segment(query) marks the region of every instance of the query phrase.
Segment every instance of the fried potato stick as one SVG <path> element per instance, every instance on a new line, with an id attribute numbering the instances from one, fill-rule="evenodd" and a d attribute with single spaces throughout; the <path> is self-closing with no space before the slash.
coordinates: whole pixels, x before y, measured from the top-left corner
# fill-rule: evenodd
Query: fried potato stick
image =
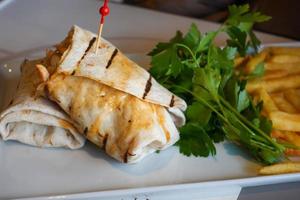
<path id="1" fill-rule="evenodd" d="M 268 49 L 271 53 L 272 54 L 286 54 L 300 56 L 300 48 L 298 47 L 269 47 Z"/>
<path id="2" fill-rule="evenodd" d="M 280 111 L 273 111 L 275 112 L 270 112 L 268 115 L 273 124 L 273 128 L 281 130 L 290 131 L 300 132 L 300 114 L 292 114 Z"/>
<path id="3" fill-rule="evenodd" d="M 289 101 L 288 102 L 285 98 L 283 94 L 284 93 L 275 93 L 271 94 L 271 97 L 273 101 L 274 101 L 276 105 L 279 109 L 280 110 L 288 113 L 292 113 L 294 114 L 298 112 L 296 108 L 295 108 L 293 104 L 292 105 Z"/>
<path id="4" fill-rule="evenodd" d="M 300 74 L 293 74 L 279 78 L 265 80 L 260 84 L 265 87 L 268 92 L 273 92 L 282 91 L 293 88 L 297 88 L 300 87 Z"/>
<path id="5" fill-rule="evenodd" d="M 278 63 L 274 62 L 266 61 L 264 65 L 265 69 L 268 70 L 285 70 L 291 73 L 294 73 L 299 71 L 300 69 L 300 62 L 290 63 Z"/>
<path id="6" fill-rule="evenodd" d="M 299 113 L 300 111 L 300 92 L 295 89 L 290 89 L 288 90 L 283 93 L 285 98 L 298 110 Z"/>
<path id="7" fill-rule="evenodd" d="M 284 54 L 281 54 L 277 55 L 273 55 L 267 60 L 269 61 L 277 63 L 299 63 L 300 61 L 300 56 L 294 55 Z"/>
<path id="8" fill-rule="evenodd" d="M 264 167 L 259 170 L 259 174 L 264 175 L 282 174 L 287 173 L 291 173 L 300 172 L 300 163 L 296 162 L 288 162 L 284 163 L 280 163 Z"/>
<path id="9" fill-rule="evenodd" d="M 269 56 L 269 51 L 267 50 L 265 50 L 260 53 L 249 59 L 249 60 L 246 65 L 244 70 L 247 74 L 252 72 L 256 67 L 258 64 L 264 62 Z"/>
<path id="10" fill-rule="evenodd" d="M 279 78 L 289 75 L 289 71 L 285 70 L 278 69 L 276 70 L 266 70 L 264 75 L 263 78 L 264 80 L 268 80 L 272 79 Z M 300 72 L 300 67 L 299 69 L 299 74 Z"/>

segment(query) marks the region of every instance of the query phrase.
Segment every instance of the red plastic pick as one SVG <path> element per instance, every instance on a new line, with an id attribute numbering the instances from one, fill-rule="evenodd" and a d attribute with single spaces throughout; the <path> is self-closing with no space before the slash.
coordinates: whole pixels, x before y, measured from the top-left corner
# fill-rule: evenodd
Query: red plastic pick
<path id="1" fill-rule="evenodd" d="M 104 24 L 104 17 L 108 15 L 110 11 L 108 5 L 108 0 L 105 0 L 103 5 L 99 10 L 99 12 L 101 16 L 100 24 Z"/>
<path id="2" fill-rule="evenodd" d="M 105 0 L 103 5 L 99 10 L 99 12 L 101 16 L 98 32 L 98 35 L 96 43 L 95 52 L 97 54 L 100 41 L 100 38 L 101 36 L 104 23 L 104 17 L 108 15 L 110 11 L 108 5 L 108 0 Z"/>

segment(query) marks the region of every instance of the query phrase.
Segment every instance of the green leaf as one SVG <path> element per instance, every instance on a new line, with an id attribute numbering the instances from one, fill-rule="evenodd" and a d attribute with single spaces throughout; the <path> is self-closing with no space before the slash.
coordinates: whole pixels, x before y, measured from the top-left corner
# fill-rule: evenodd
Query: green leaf
<path id="1" fill-rule="evenodd" d="M 178 143 L 177 143 L 179 147 L 181 153 L 188 156 L 192 155 L 197 156 L 201 156 L 206 157 L 210 155 L 214 155 L 216 154 L 216 150 L 214 145 L 211 139 L 202 127 L 196 124 L 192 123 L 187 123 L 186 125 L 181 128 L 180 129 L 180 139 Z"/>
<path id="2" fill-rule="evenodd" d="M 274 151 L 276 152 L 267 149 L 263 149 L 265 150 L 258 151 L 258 156 L 260 157 L 258 157 L 263 163 L 267 164 L 271 164 L 281 161 L 282 157 L 282 152 Z"/>
<path id="3" fill-rule="evenodd" d="M 175 46 L 173 46 L 153 56 L 151 62 L 152 68 L 150 69 L 150 73 L 154 76 L 159 78 L 163 76 L 170 76 L 177 77 L 180 73 L 184 67 L 180 59 L 177 54 L 177 50 Z"/>
<path id="4" fill-rule="evenodd" d="M 258 50 L 258 49 L 261 43 L 260 41 L 256 36 L 252 30 L 250 32 L 249 30 L 250 41 L 252 45 L 252 46 L 257 54 Z"/>
<path id="5" fill-rule="evenodd" d="M 190 28 L 188 32 L 185 36 L 183 40 L 183 43 L 189 47 L 190 49 L 194 50 L 197 45 L 198 45 L 199 41 L 201 38 L 201 34 L 196 25 L 193 23 Z"/>
<path id="6" fill-rule="evenodd" d="M 159 79 L 162 77 L 166 76 L 168 71 L 169 71 L 169 66 L 171 61 L 172 55 L 172 49 L 167 49 L 169 50 L 164 50 L 164 51 L 159 53 L 159 54 L 154 55 L 152 58 L 151 64 L 152 66 L 150 70 L 150 73 L 155 77 L 158 79 Z"/>
<path id="7" fill-rule="evenodd" d="M 224 91 L 225 99 L 235 108 L 237 108 L 238 101 L 238 97 L 240 88 L 237 82 L 234 78 L 230 78 L 227 83 L 225 87 L 224 86 Z"/>
<path id="8" fill-rule="evenodd" d="M 233 47 L 226 47 L 222 49 L 218 47 L 216 47 L 212 45 L 209 49 L 208 54 L 208 63 L 209 67 L 213 68 L 217 68 L 222 69 L 220 68 L 229 69 L 233 69 L 234 62 L 233 61 L 237 52 L 237 49 Z"/>
<path id="9" fill-rule="evenodd" d="M 174 46 L 170 52 L 170 61 L 169 61 L 170 63 L 169 68 L 166 74 L 166 75 L 170 75 L 174 77 L 177 77 L 179 75 L 183 68 L 183 66 L 179 57 L 178 58 L 176 47 L 175 48 Z"/>
<path id="10" fill-rule="evenodd" d="M 231 39 L 227 40 L 227 44 L 232 47 L 236 47 L 238 51 L 241 56 L 245 56 L 248 48 L 247 41 L 247 33 L 238 28 L 239 27 L 233 26 L 231 26 L 226 29 L 227 34 L 231 37 L 229 38 Z"/>
<path id="11" fill-rule="evenodd" d="M 244 91 L 240 91 L 238 95 L 237 109 L 240 113 L 241 112 L 246 109 L 249 105 L 250 103 L 250 99 L 248 93 L 247 94 L 246 90 L 242 90 Z"/>
<path id="12" fill-rule="evenodd" d="M 207 51 L 209 47 L 210 47 L 213 42 L 215 38 L 218 33 L 218 31 L 212 31 L 207 33 L 202 37 L 196 50 L 196 52 L 200 52 Z"/>
<path id="13" fill-rule="evenodd" d="M 193 84 L 194 82 L 195 86 L 199 86 L 205 89 L 210 93 L 211 93 L 213 97 L 216 97 L 218 93 L 218 89 L 220 84 L 221 78 L 220 72 L 217 70 L 207 67 L 203 68 L 198 68 L 194 70 Z"/>
<path id="14" fill-rule="evenodd" d="M 246 4 L 238 6 L 234 4 L 229 6 L 228 5 L 228 9 L 230 16 L 229 14 L 229 18 L 235 16 L 241 16 L 243 14 L 247 13 L 249 10 L 249 4 Z"/>
<path id="15" fill-rule="evenodd" d="M 272 130 L 272 121 L 263 116 L 261 116 L 260 119 L 260 129 L 264 131 L 266 133 L 270 134 Z"/>
<path id="16" fill-rule="evenodd" d="M 238 6 L 235 5 L 229 6 L 229 16 L 225 23 L 226 24 L 236 26 L 240 26 L 241 30 L 246 31 L 248 32 L 252 27 L 252 26 L 254 23 L 267 21 L 271 19 L 271 17 L 264 15 L 259 12 L 248 12 L 250 11 L 248 3 L 244 5 Z"/>
<path id="17" fill-rule="evenodd" d="M 211 115 L 212 111 L 206 106 L 199 102 L 195 102 L 191 105 L 189 105 L 186 112 L 187 118 L 189 121 L 198 123 L 199 125 L 204 126 L 209 122 Z"/>
<path id="18" fill-rule="evenodd" d="M 255 78 L 262 77 L 265 73 L 265 71 L 264 62 L 260 62 L 260 63 L 256 65 L 255 69 L 248 75 L 248 78 Z"/>

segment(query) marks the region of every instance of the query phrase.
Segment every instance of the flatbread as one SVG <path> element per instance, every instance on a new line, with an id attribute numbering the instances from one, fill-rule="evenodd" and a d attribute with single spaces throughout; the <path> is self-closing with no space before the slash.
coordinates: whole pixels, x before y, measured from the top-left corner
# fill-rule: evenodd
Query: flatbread
<path id="1" fill-rule="evenodd" d="M 16 140 L 22 143 L 40 147 L 64 147 L 74 149 L 78 149 L 84 145 L 85 139 L 76 129 L 72 124 L 73 122 L 57 105 L 45 98 L 40 96 L 36 96 L 36 87 L 42 82 L 39 78 L 38 72 L 35 66 L 40 63 L 45 63 L 45 60 L 41 59 L 39 60 L 31 61 L 25 60 L 21 67 L 21 79 L 14 97 L 10 104 L 0 115 L 0 134 L 3 140 Z"/>
<path id="2" fill-rule="evenodd" d="M 55 66 L 55 70 L 46 64 L 44 68 L 40 66 L 38 68 L 41 79 L 46 81 L 42 84 L 45 96 L 59 105 L 69 116 L 75 123 L 76 128 L 92 142 L 105 150 L 107 154 L 120 161 L 126 163 L 134 163 L 139 161 L 147 155 L 155 151 L 164 149 L 174 144 L 179 138 L 179 133 L 177 129 L 185 123 L 185 118 L 183 112 L 186 108 L 186 102 L 173 94 L 157 82 L 146 70 L 139 66 L 124 55 L 115 47 L 102 38 L 97 55 L 95 54 L 96 42 L 95 35 L 90 32 L 75 26 L 74 26 L 63 41 L 57 45 L 55 50 L 52 56 L 58 55 L 61 59 L 54 59 L 58 62 L 52 62 L 51 66 Z"/>

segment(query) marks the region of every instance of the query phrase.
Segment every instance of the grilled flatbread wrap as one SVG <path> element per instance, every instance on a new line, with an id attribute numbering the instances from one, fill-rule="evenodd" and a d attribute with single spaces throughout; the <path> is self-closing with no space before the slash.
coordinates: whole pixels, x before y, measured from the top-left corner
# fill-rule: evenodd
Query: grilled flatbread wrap
<path id="1" fill-rule="evenodd" d="M 176 127 L 182 126 L 185 122 L 185 118 L 183 112 L 186 108 L 186 103 L 156 82 L 147 71 L 139 66 L 124 55 L 115 47 L 104 39 L 101 40 L 97 55 L 95 52 L 96 39 L 95 35 L 74 25 L 69 33 L 67 38 L 57 46 L 56 55 L 61 55 L 59 62 L 55 64 L 56 70 L 52 73 L 47 74 L 44 69 L 40 69 L 41 73 L 42 79 L 46 79 L 50 74 L 50 78 L 44 84 L 45 95 L 50 99 L 56 102 L 76 123 L 79 130 L 91 141 L 105 150 L 112 157 L 122 162 L 129 163 L 137 162 L 150 153 L 167 147 L 174 144 L 179 138 L 179 134 Z"/>
<path id="2" fill-rule="evenodd" d="M 85 138 L 79 134 L 75 127 L 72 125 L 72 121 L 57 105 L 45 98 L 36 96 L 35 94 L 37 86 L 42 82 L 39 78 L 38 72 L 35 66 L 40 63 L 45 63 L 45 60 L 44 59 L 32 61 L 25 60 L 21 67 L 21 78 L 15 95 L 9 106 L 0 115 L 0 134 L 4 140 L 16 140 L 22 143 L 40 147 L 65 147 L 75 149 L 82 147 L 84 144 Z"/>

